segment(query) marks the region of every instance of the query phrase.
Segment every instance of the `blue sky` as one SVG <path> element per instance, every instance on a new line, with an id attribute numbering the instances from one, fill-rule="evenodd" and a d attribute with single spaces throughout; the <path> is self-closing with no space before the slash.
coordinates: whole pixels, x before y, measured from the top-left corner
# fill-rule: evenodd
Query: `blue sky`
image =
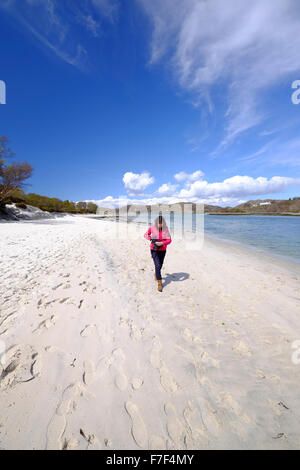
<path id="1" fill-rule="evenodd" d="M 26 191 L 69 200 L 93 200 L 102 205 L 119 205 L 129 201 L 149 203 L 187 201 L 224 205 L 232 205 L 251 199 L 300 197 L 300 105 L 292 104 L 292 83 L 300 78 L 300 3 L 296 0 L 238 0 L 138 0 L 0 0 L 0 44 L 1 58 L 0 79 L 6 83 L 6 105 L 0 105 L 0 135 L 8 135 L 17 161 L 27 160 L 35 169 Z"/>

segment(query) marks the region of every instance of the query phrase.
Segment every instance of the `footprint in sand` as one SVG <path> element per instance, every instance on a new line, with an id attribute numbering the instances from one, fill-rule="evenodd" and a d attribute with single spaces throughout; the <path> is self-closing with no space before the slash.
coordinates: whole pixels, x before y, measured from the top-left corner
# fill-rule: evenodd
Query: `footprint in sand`
<path id="1" fill-rule="evenodd" d="M 180 329 L 180 333 L 183 339 L 193 344 L 200 344 L 204 342 L 197 336 L 193 335 L 192 331 L 188 328 L 183 328 L 181 331 Z"/>
<path id="2" fill-rule="evenodd" d="M 133 389 L 136 390 L 140 389 L 144 382 L 143 379 L 137 377 L 132 379 L 132 384 L 131 384 Z"/>
<path id="3" fill-rule="evenodd" d="M 66 277 L 70 277 L 70 273 L 66 273 L 66 274 L 61 273 L 60 276 L 66 278 Z"/>
<path id="4" fill-rule="evenodd" d="M 116 370 L 115 379 L 115 384 L 120 391 L 126 390 L 126 389 L 128 386 L 128 381 L 127 377 L 122 370 L 123 369 L 118 369 L 114 366 L 110 366 L 113 367 L 116 369 Z"/>
<path id="5" fill-rule="evenodd" d="M 125 358 L 125 356 L 123 350 L 121 348 L 117 348 L 112 351 L 112 357 L 114 361 L 123 362 L 124 362 Z"/>
<path id="6" fill-rule="evenodd" d="M 60 283 L 52 287 L 52 290 L 56 290 L 57 289 L 63 285 L 63 283 Z"/>
<path id="7" fill-rule="evenodd" d="M 86 385 L 87 385 L 91 384 L 95 379 L 95 367 L 93 361 L 89 360 L 85 361 L 84 360 L 83 368 L 84 366 L 83 381 Z"/>
<path id="8" fill-rule="evenodd" d="M 20 359 L 15 359 L 9 363 L 6 367 L 7 368 L 3 368 L 0 378 L 0 380 L 2 380 L 17 369 L 20 365 L 21 363 Z"/>
<path id="9" fill-rule="evenodd" d="M 150 356 L 150 360 L 151 364 L 153 367 L 158 369 L 161 367 L 162 363 L 160 356 L 160 348 L 157 343 L 154 343 Z"/>
<path id="10" fill-rule="evenodd" d="M 105 446 L 108 448 L 110 448 L 112 445 L 112 441 L 110 439 L 106 438 L 105 437 L 104 442 Z"/>
<path id="11" fill-rule="evenodd" d="M 46 450 L 60 450 L 63 448 L 62 437 L 64 433 L 66 426 L 67 422 L 65 416 L 55 414 L 51 420 L 48 426 L 47 431 L 47 435 Z"/>
<path id="12" fill-rule="evenodd" d="M 200 408 L 201 418 L 203 425 L 203 431 L 206 432 L 208 431 L 211 435 L 217 437 L 221 432 L 222 428 L 222 424 L 217 414 L 217 410 L 213 408 L 211 404 L 203 397 L 198 397 L 197 400 Z"/>
<path id="13" fill-rule="evenodd" d="M 153 436 L 150 438 L 149 445 L 150 450 L 166 450 L 167 446 L 166 447 L 166 442 L 164 438 L 160 436 Z"/>
<path id="14" fill-rule="evenodd" d="M 55 326 L 56 322 L 56 320 L 59 318 L 55 315 L 50 315 L 52 316 L 48 318 L 39 324 L 39 325 L 34 331 L 33 329 L 33 333 L 37 332 L 37 331 L 41 332 L 42 330 L 51 328 L 51 327 Z"/>
<path id="15" fill-rule="evenodd" d="M 229 328 L 227 328 L 226 327 L 225 332 L 229 334 L 234 338 L 235 338 L 235 339 L 239 337 L 239 333 L 236 331 Z"/>
<path id="16" fill-rule="evenodd" d="M 237 341 L 233 347 L 234 352 L 239 355 L 242 356 L 248 357 L 252 356 L 252 353 L 250 349 L 244 342 L 240 341 Z"/>
<path id="17" fill-rule="evenodd" d="M 96 370 L 98 377 L 102 377 L 109 369 L 114 376 L 114 382 L 117 388 L 122 391 L 128 387 L 128 379 L 122 368 L 122 364 L 125 360 L 125 356 L 121 348 L 117 348 L 112 351 L 111 355 L 107 356 L 101 357 L 96 366 Z"/>
<path id="18" fill-rule="evenodd" d="M 132 435 L 137 445 L 142 448 L 145 448 L 147 443 L 147 432 L 146 427 L 143 420 L 140 415 L 137 405 L 130 401 L 125 402 L 125 408 L 131 419 L 132 425 L 131 429 Z"/>
<path id="19" fill-rule="evenodd" d="M 107 373 L 110 367 L 113 363 L 113 359 L 111 355 L 109 356 L 104 356 L 100 358 L 98 362 L 96 367 L 98 376 L 100 377 L 104 377 L 102 376 Z"/>
<path id="20" fill-rule="evenodd" d="M 125 356 L 121 348 L 118 348 L 112 351 L 112 364 L 110 365 L 110 369 L 115 376 L 114 382 L 118 389 L 122 391 L 126 389 L 128 386 L 128 379 L 126 375 L 123 370 L 122 365 L 125 359 Z"/>
<path id="21" fill-rule="evenodd" d="M 65 415 L 70 411 L 71 405 L 75 397 L 76 398 L 83 390 L 82 386 L 79 382 L 75 382 L 77 383 L 71 384 L 63 391 L 63 397 L 61 402 L 58 406 L 56 410 L 56 414 L 59 415 Z"/>
<path id="22" fill-rule="evenodd" d="M 55 299 L 61 304 L 66 303 L 64 304 L 69 304 L 73 303 L 71 298 L 70 297 L 66 297 L 66 298 L 59 299 Z"/>
<path id="23" fill-rule="evenodd" d="M 183 415 L 191 434 L 193 440 L 198 440 L 202 438 L 202 431 L 201 427 L 202 419 L 201 415 L 198 409 L 194 406 L 193 405 L 191 401 L 188 401 L 185 408 L 183 412 Z"/>
<path id="24" fill-rule="evenodd" d="M 77 439 L 73 438 L 69 439 L 65 439 L 64 442 L 62 449 L 63 450 L 73 450 L 77 448 L 78 448 L 79 443 Z"/>
<path id="25" fill-rule="evenodd" d="M 138 341 L 142 339 L 143 335 L 143 329 L 140 329 L 135 326 L 136 325 L 131 325 L 130 332 L 130 337 L 133 339 Z"/>
<path id="26" fill-rule="evenodd" d="M 226 392 L 221 392 L 220 396 L 222 400 L 222 403 L 225 408 L 230 414 L 231 418 L 233 414 L 233 419 L 229 419 L 229 424 L 231 428 L 233 433 L 237 435 L 241 440 L 246 441 L 247 437 L 247 434 L 252 423 L 252 419 L 245 413 L 238 403 L 230 393 Z"/>
<path id="27" fill-rule="evenodd" d="M 31 373 L 34 378 L 38 377 L 41 375 L 42 367 L 42 363 L 41 358 L 37 353 L 34 357 L 35 360 L 34 361 L 32 364 L 31 369 Z"/>
<path id="28" fill-rule="evenodd" d="M 160 354 L 160 350 L 161 348 L 159 342 L 156 340 L 154 343 L 150 356 L 150 361 L 152 366 L 158 370 L 160 374 L 160 381 L 162 386 L 167 393 L 173 393 L 178 390 L 179 386 L 174 379 L 170 372 L 167 368 L 165 364 L 162 360 Z"/>
<path id="29" fill-rule="evenodd" d="M 96 325 L 94 324 L 90 324 L 92 325 L 86 325 L 84 329 L 80 332 L 80 334 L 82 337 L 86 337 L 90 335 L 91 334 L 93 330 Z"/>
<path id="30" fill-rule="evenodd" d="M 167 403 L 164 407 L 165 412 L 167 416 L 167 430 L 168 434 L 173 442 L 177 448 L 185 448 L 186 446 L 187 434 L 180 420 L 178 419 L 176 409 L 171 403 Z"/>
<path id="31" fill-rule="evenodd" d="M 259 370 L 257 371 L 256 372 L 257 376 L 262 379 L 265 379 L 266 377 L 266 376 L 263 371 Z"/>
<path id="32" fill-rule="evenodd" d="M 3 326 L 6 321 L 8 320 L 10 321 L 15 319 L 15 318 L 18 314 L 19 313 L 18 310 L 13 310 L 13 311 L 9 313 L 2 319 L 1 318 L 0 326 Z"/>
<path id="33" fill-rule="evenodd" d="M 70 281 L 67 281 L 67 283 L 63 284 L 62 288 L 64 289 L 68 289 L 72 287 L 71 286 Z"/>
<path id="34" fill-rule="evenodd" d="M 100 450 L 101 448 L 100 443 L 95 434 L 91 433 L 89 433 L 85 430 L 81 428 L 80 429 L 80 434 L 85 440 L 88 444 L 88 447 L 93 449 L 94 450 Z"/>
<path id="35" fill-rule="evenodd" d="M 67 423 L 67 416 L 70 411 L 72 405 L 74 400 L 83 390 L 83 386 L 78 382 L 69 385 L 64 391 L 62 395 L 62 400 L 58 406 L 57 405 L 56 411 L 51 420 L 47 428 L 47 433 L 46 450 L 59 450 L 63 449 L 65 442 L 63 439 L 63 436 L 66 429 Z"/>
<path id="36" fill-rule="evenodd" d="M 37 308 L 39 309 L 43 304 L 43 302 L 48 295 L 49 294 L 45 294 L 44 297 L 39 299 L 37 303 Z"/>
<path id="37" fill-rule="evenodd" d="M 3 369 L 0 378 L 0 384 L 1 388 L 12 387 L 20 383 L 28 382 L 40 376 L 42 369 L 42 365 L 41 356 L 29 345 L 24 345 L 20 344 L 12 347 L 6 353 L 6 365 Z"/>
<path id="38" fill-rule="evenodd" d="M 165 365 L 164 365 L 159 368 L 160 375 L 160 381 L 162 386 L 165 390 L 165 391 L 169 393 L 173 393 L 177 391 L 179 387 L 178 386 L 178 385 Z"/>
<path id="39" fill-rule="evenodd" d="M 223 404 L 227 409 L 227 410 L 234 413 L 237 417 L 239 421 L 241 420 L 248 424 L 252 423 L 252 421 L 250 417 L 246 414 L 232 395 L 228 392 L 221 392 L 220 395 Z"/>

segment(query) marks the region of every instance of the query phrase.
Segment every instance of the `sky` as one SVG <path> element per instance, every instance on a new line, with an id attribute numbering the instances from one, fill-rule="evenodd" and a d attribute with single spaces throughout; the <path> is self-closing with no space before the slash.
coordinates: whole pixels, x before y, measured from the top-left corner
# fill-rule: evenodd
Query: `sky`
<path id="1" fill-rule="evenodd" d="M 24 191 L 72 201 L 94 201 L 101 206 L 112 207 L 129 203 L 167 204 L 182 201 L 232 206 L 251 199 L 284 199 L 300 196 L 300 77 L 300 2 L 296 0 L 135 0 L 0 0 L 0 135 L 6 135 L 15 154 L 15 161 L 28 161 L 35 170 Z"/>

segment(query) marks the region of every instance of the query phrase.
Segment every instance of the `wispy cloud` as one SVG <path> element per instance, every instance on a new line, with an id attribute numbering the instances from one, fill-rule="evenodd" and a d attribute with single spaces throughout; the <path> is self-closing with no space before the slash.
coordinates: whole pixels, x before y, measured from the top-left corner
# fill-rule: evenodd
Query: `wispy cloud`
<path id="1" fill-rule="evenodd" d="M 300 3 L 296 0 L 251 1 L 221 0 L 154 0 L 135 0 L 142 6 L 153 22 L 150 63 L 154 64 L 163 60 L 169 64 L 180 87 L 192 95 L 196 103 L 207 103 L 207 96 L 211 100 L 217 95 L 219 99 L 227 101 L 227 109 L 224 116 L 224 136 L 217 148 L 217 152 L 227 146 L 243 132 L 263 122 L 268 113 L 263 101 L 265 91 L 280 83 L 292 74 L 298 75 L 300 64 L 300 35 Z"/>
<path id="2" fill-rule="evenodd" d="M 92 0 L 92 5 L 93 5 L 95 9 L 97 9 L 100 14 L 106 17 L 112 21 L 117 17 L 119 10 L 119 1 L 117 0 Z"/>
<path id="3" fill-rule="evenodd" d="M 56 0 L 0 0 L 0 9 L 13 17 L 30 33 L 36 38 L 38 44 L 49 49 L 56 54 L 59 58 L 68 63 L 83 70 L 87 67 L 88 57 L 87 47 L 85 43 L 88 36 L 96 38 L 100 35 L 101 26 L 101 22 L 105 20 L 113 21 L 118 11 L 118 0 L 87 0 L 83 2 L 75 2 L 72 0 L 66 0 L 63 2 Z"/>
<path id="4" fill-rule="evenodd" d="M 238 162 L 242 163 L 260 165 L 260 167 L 277 166 L 300 168 L 300 138 L 296 137 L 281 141 L 279 138 L 273 139 L 261 147 L 255 152 L 240 158 Z"/>

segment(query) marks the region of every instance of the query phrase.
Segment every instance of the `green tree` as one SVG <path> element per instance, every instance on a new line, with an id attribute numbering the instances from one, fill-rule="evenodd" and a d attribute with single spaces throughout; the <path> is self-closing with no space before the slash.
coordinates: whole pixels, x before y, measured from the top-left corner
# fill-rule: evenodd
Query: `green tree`
<path id="1" fill-rule="evenodd" d="M 13 158 L 15 154 L 11 151 L 8 145 L 9 140 L 5 135 L 0 138 L 0 205 L 5 205 L 5 201 L 10 197 L 17 188 L 21 188 L 25 185 L 24 181 L 32 176 L 33 169 L 29 163 L 25 162 L 19 163 L 15 163 L 7 164 L 6 159 Z"/>
<path id="2" fill-rule="evenodd" d="M 77 212 L 82 213 L 86 213 L 87 211 L 87 203 L 83 201 L 79 201 L 81 202 L 77 202 L 76 205 Z"/>
<path id="3" fill-rule="evenodd" d="M 91 202 L 89 202 L 87 206 L 88 212 L 91 213 L 95 213 L 96 215 L 97 207 L 99 207 L 95 204 Z"/>

